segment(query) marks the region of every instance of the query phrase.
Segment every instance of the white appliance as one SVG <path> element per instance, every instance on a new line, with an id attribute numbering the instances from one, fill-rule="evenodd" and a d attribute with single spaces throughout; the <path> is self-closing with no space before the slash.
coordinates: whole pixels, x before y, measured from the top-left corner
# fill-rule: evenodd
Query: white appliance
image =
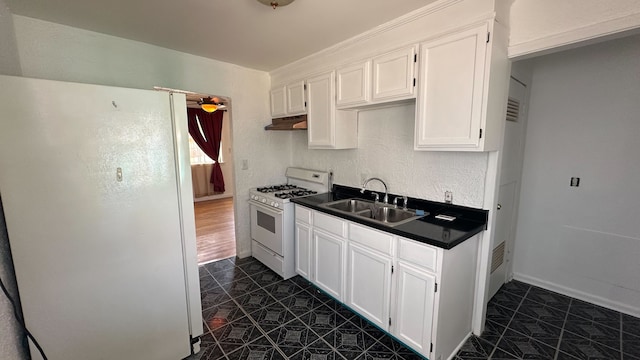
<path id="1" fill-rule="evenodd" d="M 325 172 L 291 167 L 286 170 L 287 183 L 283 184 L 261 187 L 250 190 L 250 207 L 252 247 L 252 256 L 260 261 L 285 279 L 295 276 L 294 239 L 294 204 L 289 201 L 293 198 L 307 196 L 327 191 L 329 173 Z"/>
<path id="2" fill-rule="evenodd" d="M 49 360 L 94 359 L 179 360 L 199 350 L 198 337 L 203 333 L 195 238 L 195 232 L 187 136 L 186 104 L 184 95 L 161 92 L 13 77 L 0 76 L 0 110 L 0 189 L 25 324 L 41 346 Z M 31 359 L 42 358 L 30 341 Z"/>

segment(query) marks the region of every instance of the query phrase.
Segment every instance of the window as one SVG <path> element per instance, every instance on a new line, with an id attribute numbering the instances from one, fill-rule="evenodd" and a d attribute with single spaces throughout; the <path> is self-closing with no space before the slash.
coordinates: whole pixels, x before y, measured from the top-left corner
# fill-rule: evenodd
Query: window
<path id="1" fill-rule="evenodd" d="M 190 160 L 190 164 L 194 165 L 201 164 L 212 164 L 216 162 L 213 160 L 203 152 L 190 135 L 189 137 Z M 221 142 L 220 147 L 220 151 L 218 159 L 218 163 L 224 163 L 223 156 L 223 145 Z"/>

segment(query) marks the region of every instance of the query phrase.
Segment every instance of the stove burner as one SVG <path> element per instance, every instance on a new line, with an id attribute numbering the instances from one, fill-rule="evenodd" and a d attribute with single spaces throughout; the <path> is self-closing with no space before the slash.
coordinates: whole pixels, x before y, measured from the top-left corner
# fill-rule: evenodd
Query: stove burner
<path id="1" fill-rule="evenodd" d="M 258 192 L 265 193 L 269 193 L 287 190 L 294 189 L 298 188 L 294 185 L 284 184 L 280 184 L 282 185 L 277 185 L 264 187 L 260 187 L 256 189 Z"/>
<path id="2" fill-rule="evenodd" d="M 315 191 L 304 189 L 298 189 L 291 191 L 287 192 L 283 192 L 274 194 L 274 196 L 275 196 L 281 199 L 286 199 L 299 197 L 303 196 L 312 195 L 317 193 L 317 191 Z"/>

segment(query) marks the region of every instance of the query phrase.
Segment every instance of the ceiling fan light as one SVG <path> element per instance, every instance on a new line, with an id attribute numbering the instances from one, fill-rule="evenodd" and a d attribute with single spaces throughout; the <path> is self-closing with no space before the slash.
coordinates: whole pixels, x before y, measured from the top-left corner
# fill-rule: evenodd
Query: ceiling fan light
<path id="1" fill-rule="evenodd" d="M 217 105 L 210 103 L 205 103 L 201 104 L 201 109 L 209 113 L 211 113 L 217 110 Z"/>
<path id="2" fill-rule="evenodd" d="M 256 0 L 264 5 L 271 6 L 274 10 L 275 8 L 285 6 L 293 2 L 295 0 Z"/>

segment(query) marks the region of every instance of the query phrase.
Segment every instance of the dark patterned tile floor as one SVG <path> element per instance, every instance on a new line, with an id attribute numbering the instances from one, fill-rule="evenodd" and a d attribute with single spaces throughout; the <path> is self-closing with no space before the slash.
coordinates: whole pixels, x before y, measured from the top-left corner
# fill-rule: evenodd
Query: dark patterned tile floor
<path id="1" fill-rule="evenodd" d="M 299 360 L 344 360 L 348 359 L 369 360 L 379 359 L 404 360 L 423 358 L 331 298 L 300 277 L 284 280 L 252 257 L 241 259 L 233 258 L 217 261 L 200 267 L 201 294 L 205 332 L 201 340 L 201 351 L 185 360 L 239 360 L 243 359 L 268 360 L 292 359 Z M 453 360 L 508 359 L 592 360 L 640 360 L 640 319 L 520 282 L 512 281 L 503 286 L 489 302 L 485 332 L 480 336 L 471 336 L 455 356 Z"/>
<path id="2" fill-rule="evenodd" d="M 485 331 L 480 337 L 474 336 L 470 337 L 454 358 L 455 360 L 506 359 L 592 360 L 640 360 L 640 319 L 592 304 L 517 281 L 511 281 L 503 286 L 488 304 Z"/>
<path id="3" fill-rule="evenodd" d="M 205 333 L 201 340 L 201 352 L 184 360 L 237 360 L 244 359 L 261 360 L 292 359 L 309 360 L 384 359 L 395 360 L 424 359 L 357 315 L 298 276 L 285 280 L 253 258 L 229 258 L 204 265 L 199 268 Z"/>

